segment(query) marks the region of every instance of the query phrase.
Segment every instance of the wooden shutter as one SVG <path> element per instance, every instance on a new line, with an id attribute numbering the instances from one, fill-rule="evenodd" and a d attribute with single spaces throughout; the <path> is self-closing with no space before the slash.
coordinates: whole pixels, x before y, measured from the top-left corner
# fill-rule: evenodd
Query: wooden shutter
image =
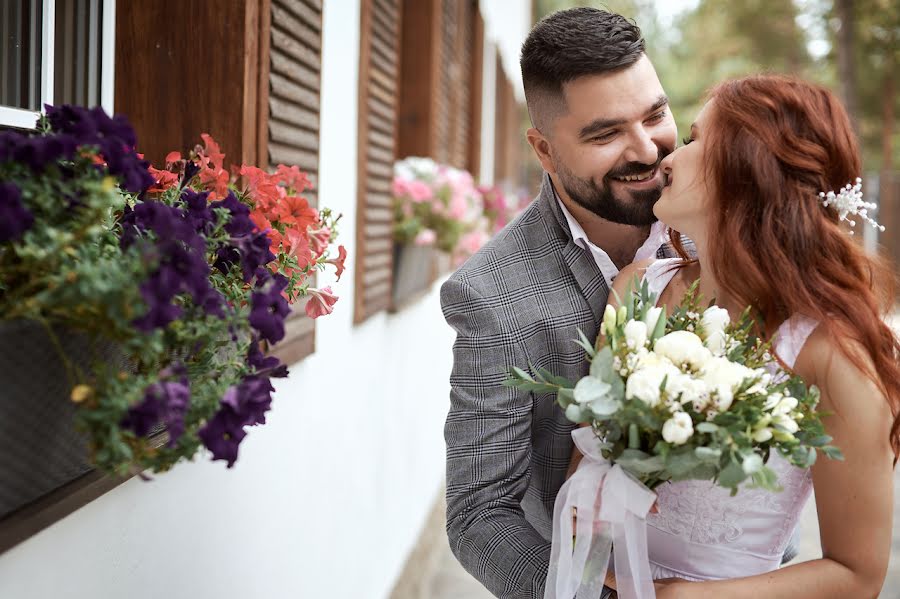
<path id="1" fill-rule="evenodd" d="M 480 45 L 483 28 L 476 0 L 403 0 L 402 69 L 400 119 L 398 146 L 400 158 L 414 155 L 431 157 L 440 162 L 471 171 L 475 165 L 472 161 L 472 143 L 478 132 L 473 126 L 474 100 L 480 105 Z"/>
<path id="2" fill-rule="evenodd" d="M 295 165 L 308 174 L 313 187 L 303 193 L 313 206 L 318 205 L 318 192 L 322 27 L 322 0 L 265 0 L 260 20 L 268 25 L 268 35 L 262 35 L 264 55 L 268 55 L 260 74 L 263 82 L 260 86 L 265 96 L 260 105 L 268 105 L 268 110 L 261 111 L 267 118 L 267 126 L 260 126 L 263 136 L 260 140 L 261 163 L 273 168 L 278 164 Z M 305 302 L 301 301 L 294 305 L 286 323 L 286 336 L 275 348 L 273 353 L 287 364 L 294 363 L 313 352 L 315 345 L 315 332 L 314 321 L 305 315 Z"/>
<path id="3" fill-rule="evenodd" d="M 473 4 L 471 20 L 473 35 L 472 40 L 471 69 L 469 97 L 469 128 L 467 158 L 468 169 L 472 174 L 476 181 L 480 179 L 482 109 L 483 77 L 484 37 L 484 22 L 477 5 Z"/>
<path id="4" fill-rule="evenodd" d="M 392 233 L 393 217 L 391 186 L 395 156 L 399 62 L 400 9 L 399 0 L 362 0 L 359 88 L 358 164 L 358 194 L 355 318 L 357 323 L 390 306 L 391 298 L 393 247 Z"/>

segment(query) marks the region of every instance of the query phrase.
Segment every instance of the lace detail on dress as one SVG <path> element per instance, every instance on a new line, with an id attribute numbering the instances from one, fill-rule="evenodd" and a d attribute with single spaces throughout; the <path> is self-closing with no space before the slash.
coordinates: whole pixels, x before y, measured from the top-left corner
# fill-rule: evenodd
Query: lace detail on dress
<path id="1" fill-rule="evenodd" d="M 767 463 L 776 473 L 783 490 L 777 493 L 742 486 L 736 496 L 708 481 L 685 481 L 665 484 L 657 489 L 659 513 L 647 515 L 649 556 L 654 568 L 654 577 L 680 576 L 695 580 L 738 577 L 776 569 L 813 487 L 809 470 L 797 468 L 775 453 Z M 816 321 L 798 315 L 785 321 L 776 333 L 774 349 L 786 366 L 792 367 L 805 342 L 817 325 Z M 674 269 L 667 269 L 671 260 L 659 260 L 647 268 L 645 277 L 652 292 L 659 294 L 674 276 Z"/>

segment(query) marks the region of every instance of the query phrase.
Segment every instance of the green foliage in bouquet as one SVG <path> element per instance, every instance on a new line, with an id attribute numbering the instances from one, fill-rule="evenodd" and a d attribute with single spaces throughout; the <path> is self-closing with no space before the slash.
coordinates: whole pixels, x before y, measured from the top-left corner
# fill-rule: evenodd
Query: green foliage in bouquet
<path id="1" fill-rule="evenodd" d="M 617 310 L 607 305 L 597 342 L 592 345 L 582 333 L 577 341 L 585 350 L 590 361 L 589 374 L 574 384 L 543 369 L 513 367 L 505 385 L 536 393 L 554 394 L 570 421 L 592 427 L 601 444 L 604 457 L 620 465 L 651 489 L 665 482 L 693 479 L 711 480 L 735 494 L 743 483 L 773 491 L 780 490 L 775 472 L 765 464 L 774 451 L 796 466 L 807 469 L 815 463 L 818 450 L 833 459 L 843 459 L 839 450 L 831 445 L 817 410 L 819 391 L 781 369 L 771 354 L 771 347 L 754 334 L 756 327 L 748 308 L 732 323 L 726 311 L 713 305 L 702 310 L 696 282 L 670 316 L 663 307 L 657 307 L 645 283 L 628 289 Z"/>

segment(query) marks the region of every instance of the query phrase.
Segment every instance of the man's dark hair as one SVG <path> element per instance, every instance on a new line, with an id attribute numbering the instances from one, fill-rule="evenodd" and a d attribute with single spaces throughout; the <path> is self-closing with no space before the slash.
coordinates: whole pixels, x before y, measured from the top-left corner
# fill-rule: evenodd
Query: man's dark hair
<path id="1" fill-rule="evenodd" d="M 526 100 L 533 125 L 547 133 L 544 128 L 565 109 L 563 91 L 563 84 L 583 76 L 600 74 L 622 70 L 637 62 L 644 53 L 645 47 L 640 29 L 635 23 L 620 15 L 595 8 L 581 7 L 556 12 L 542 19 L 532 30 L 522 46 L 520 62 Z"/>

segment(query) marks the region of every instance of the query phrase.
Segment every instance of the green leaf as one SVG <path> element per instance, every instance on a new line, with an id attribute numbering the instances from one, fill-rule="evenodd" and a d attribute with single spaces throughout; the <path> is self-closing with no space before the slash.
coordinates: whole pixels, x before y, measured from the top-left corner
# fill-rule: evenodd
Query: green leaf
<path id="1" fill-rule="evenodd" d="M 720 473 L 718 479 L 718 484 L 723 487 L 734 489 L 747 478 L 747 475 L 740 464 L 735 462 L 730 462 Z"/>
<path id="2" fill-rule="evenodd" d="M 661 306 L 662 310 L 654 328 L 654 330 L 650 336 L 650 339 L 654 341 L 664 336 L 668 319 L 666 306 Z"/>
<path id="3" fill-rule="evenodd" d="M 636 423 L 631 423 L 629 426 L 629 441 L 628 441 L 630 449 L 638 449 L 640 446 L 640 439 L 638 427 Z"/>
<path id="4" fill-rule="evenodd" d="M 650 474 L 658 472 L 665 468 L 665 460 L 660 456 L 650 456 L 642 451 L 634 449 L 626 449 L 622 453 L 615 461 L 619 465 L 635 474 Z"/>
<path id="5" fill-rule="evenodd" d="M 718 425 L 711 422 L 700 422 L 695 428 L 698 432 L 711 434 L 717 432 L 719 428 Z"/>
<path id="6" fill-rule="evenodd" d="M 828 458 L 835 460 L 844 460 L 844 457 L 840 449 L 834 446 L 827 446 L 820 449 Z"/>
<path id="7" fill-rule="evenodd" d="M 695 448 L 694 452 L 697 458 L 706 463 L 718 464 L 722 453 L 720 449 L 700 446 L 700 447 Z"/>
<path id="8" fill-rule="evenodd" d="M 592 344 L 588 340 L 582 331 L 579 328 L 578 331 L 579 339 L 575 341 L 578 345 L 582 347 L 587 353 L 589 357 L 593 360 L 597 352 Z"/>
<path id="9" fill-rule="evenodd" d="M 672 475 L 673 480 L 679 480 L 685 475 L 698 466 L 702 461 L 697 457 L 693 449 L 689 448 L 679 448 L 681 449 L 670 452 L 666 459 L 666 468 Z"/>

